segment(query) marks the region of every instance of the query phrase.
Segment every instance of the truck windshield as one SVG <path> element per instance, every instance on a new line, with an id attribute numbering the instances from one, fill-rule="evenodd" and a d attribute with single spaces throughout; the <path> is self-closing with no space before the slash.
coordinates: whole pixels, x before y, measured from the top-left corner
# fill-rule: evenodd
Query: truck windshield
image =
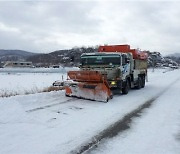
<path id="1" fill-rule="evenodd" d="M 83 66 L 86 65 L 120 65 L 120 55 L 84 55 L 86 56 L 81 56 L 81 63 Z"/>

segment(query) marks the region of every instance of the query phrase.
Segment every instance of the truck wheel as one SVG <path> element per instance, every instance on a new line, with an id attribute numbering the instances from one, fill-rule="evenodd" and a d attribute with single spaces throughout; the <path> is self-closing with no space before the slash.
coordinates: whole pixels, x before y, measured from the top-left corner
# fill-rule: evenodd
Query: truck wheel
<path id="1" fill-rule="evenodd" d="M 122 88 L 122 93 L 124 94 L 128 94 L 128 92 L 130 88 L 129 82 L 130 81 L 126 80 L 125 87 Z"/>
<path id="2" fill-rule="evenodd" d="M 142 79 L 143 78 L 139 77 L 138 78 L 136 89 L 140 89 L 142 86 Z"/>
<path id="3" fill-rule="evenodd" d="M 145 86 L 145 76 L 142 76 L 142 88 L 146 87 Z"/>

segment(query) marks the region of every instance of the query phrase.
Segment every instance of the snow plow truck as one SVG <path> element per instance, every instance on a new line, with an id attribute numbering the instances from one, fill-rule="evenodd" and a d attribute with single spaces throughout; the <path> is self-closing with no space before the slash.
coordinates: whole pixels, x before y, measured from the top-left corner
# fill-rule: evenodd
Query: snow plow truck
<path id="1" fill-rule="evenodd" d="M 129 89 L 135 88 L 138 89 L 145 87 L 145 79 L 147 75 L 147 53 L 144 51 L 140 51 L 137 49 L 130 49 L 130 45 L 108 45 L 106 46 L 99 46 L 98 52 L 94 53 L 85 53 L 81 55 L 81 59 L 80 70 L 76 71 L 69 71 L 67 74 L 68 78 L 65 84 L 65 95 L 68 96 L 75 96 L 75 97 L 87 99 L 99 101 L 108 102 L 108 100 L 113 98 L 114 91 L 118 92 L 121 94 L 128 94 Z"/>

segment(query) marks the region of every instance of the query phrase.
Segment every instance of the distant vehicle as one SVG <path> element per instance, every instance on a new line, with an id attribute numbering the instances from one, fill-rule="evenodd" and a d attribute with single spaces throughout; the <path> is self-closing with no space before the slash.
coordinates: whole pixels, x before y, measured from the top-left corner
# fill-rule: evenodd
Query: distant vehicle
<path id="1" fill-rule="evenodd" d="M 62 81 L 56 80 L 58 81 L 53 82 L 53 84 L 51 85 L 61 87 L 62 86 L 63 87 L 64 86 L 64 82 Z"/>
<path id="2" fill-rule="evenodd" d="M 179 66 L 169 65 L 170 68 L 177 69 L 179 68 Z"/>
<path id="3" fill-rule="evenodd" d="M 54 65 L 51 67 L 56 68 L 60 68 L 60 66 L 58 65 Z"/>

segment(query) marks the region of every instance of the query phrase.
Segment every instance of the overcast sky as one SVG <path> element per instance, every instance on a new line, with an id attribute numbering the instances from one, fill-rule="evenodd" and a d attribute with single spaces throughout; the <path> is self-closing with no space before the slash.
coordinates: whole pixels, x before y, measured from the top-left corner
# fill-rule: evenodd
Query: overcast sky
<path id="1" fill-rule="evenodd" d="M 105 1 L 40 1 L 36 2 L 30 1 L 0 1 L 0 49 L 18 49 L 35 52 L 50 52 L 61 49 L 68 49 L 77 46 L 79 47 L 84 46 L 90 46 L 108 44 L 130 44 L 134 48 L 139 48 L 152 51 L 158 51 L 165 55 L 176 52 L 180 52 L 180 2 L 173 2 L 151 1 L 153 2 L 133 1 L 126 2 L 124 1 L 115 1 L 111 2 Z"/>

